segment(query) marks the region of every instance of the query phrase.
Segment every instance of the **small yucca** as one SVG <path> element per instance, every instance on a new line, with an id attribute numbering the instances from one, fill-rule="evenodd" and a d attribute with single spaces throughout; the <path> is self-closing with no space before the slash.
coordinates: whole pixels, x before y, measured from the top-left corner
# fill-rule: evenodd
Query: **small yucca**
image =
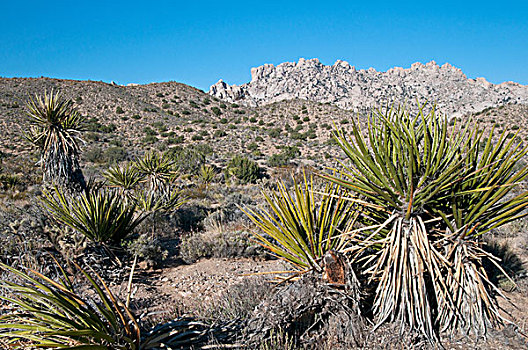
<path id="1" fill-rule="evenodd" d="M 331 249 L 340 250 L 346 246 L 347 242 L 343 234 L 351 230 L 358 215 L 352 203 L 346 199 L 346 195 L 338 185 L 327 184 L 321 193 L 314 188 L 314 182 L 311 176 L 308 180 L 305 174 L 303 183 L 299 183 L 293 178 L 293 188 L 289 191 L 283 181 L 279 182 L 277 191 L 263 192 L 264 199 L 270 209 L 257 211 L 247 210 L 246 213 L 263 233 L 255 232 L 254 235 L 259 242 L 277 256 L 289 262 L 299 271 L 305 271 L 313 269 L 322 272 L 321 259 Z"/>

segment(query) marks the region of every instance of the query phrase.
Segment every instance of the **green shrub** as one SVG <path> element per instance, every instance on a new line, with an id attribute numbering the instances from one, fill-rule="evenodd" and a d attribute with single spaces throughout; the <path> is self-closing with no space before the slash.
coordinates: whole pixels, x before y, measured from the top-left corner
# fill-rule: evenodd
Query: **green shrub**
<path id="1" fill-rule="evenodd" d="M 117 106 L 116 109 L 116 114 L 123 114 L 126 112 L 119 106 Z"/>
<path id="2" fill-rule="evenodd" d="M 104 158 L 107 163 L 116 163 L 127 159 L 128 155 L 128 154 L 124 147 L 114 146 L 105 150 L 104 154 Z"/>
<path id="3" fill-rule="evenodd" d="M 293 159 L 301 155 L 301 153 L 298 147 L 292 146 L 286 146 L 288 147 L 284 147 L 281 153 L 270 156 L 267 162 L 269 166 L 276 167 L 285 166 L 289 164 Z"/>
<path id="4" fill-rule="evenodd" d="M 279 128 L 273 128 L 268 130 L 268 135 L 272 138 L 276 138 L 280 137 L 281 133 L 281 129 Z"/>
<path id="5" fill-rule="evenodd" d="M 184 148 L 180 147 L 175 147 L 171 148 L 165 153 L 174 163 L 175 168 L 181 173 L 185 174 L 189 174 L 196 175 L 199 173 L 201 166 L 205 164 L 207 150 L 203 149 L 198 145 L 190 146 Z"/>
<path id="6" fill-rule="evenodd" d="M 156 136 L 152 135 L 147 135 L 142 139 L 142 143 L 147 144 L 152 144 L 157 142 L 158 140 Z"/>
<path id="7" fill-rule="evenodd" d="M 227 136 L 227 133 L 223 130 L 216 130 L 213 135 L 213 137 L 218 138 Z"/>
<path id="8" fill-rule="evenodd" d="M 247 145 L 247 149 L 250 151 L 254 151 L 258 150 L 258 144 L 254 142 L 251 143 Z"/>
<path id="9" fill-rule="evenodd" d="M 211 108 L 211 110 L 213 113 L 214 114 L 217 116 L 221 115 L 222 113 L 222 111 L 217 107 L 215 106 Z"/>
<path id="10" fill-rule="evenodd" d="M 260 178 L 261 174 L 261 170 L 257 163 L 245 157 L 237 155 L 230 160 L 226 168 L 228 176 L 236 178 L 239 182 L 244 184 L 249 183 L 254 183 Z"/>
<path id="11" fill-rule="evenodd" d="M 143 130 L 144 133 L 149 136 L 154 136 L 158 135 L 158 132 L 147 126 L 148 127 L 144 127 Z"/>
<path id="12" fill-rule="evenodd" d="M 184 137 L 185 136 L 181 135 L 176 137 L 171 137 L 171 136 L 167 138 L 167 142 L 169 145 L 174 144 L 180 144 L 184 142 Z"/>

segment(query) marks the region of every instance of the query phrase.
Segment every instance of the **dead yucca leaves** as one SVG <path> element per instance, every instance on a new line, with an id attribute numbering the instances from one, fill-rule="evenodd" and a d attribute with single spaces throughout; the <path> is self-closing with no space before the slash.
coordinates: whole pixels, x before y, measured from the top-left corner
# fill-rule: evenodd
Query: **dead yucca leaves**
<path id="1" fill-rule="evenodd" d="M 351 200 L 364 209 L 362 217 L 366 227 L 350 232 L 347 236 L 353 246 L 347 250 L 352 257 L 363 264 L 362 270 L 376 287 L 373 310 L 377 326 L 388 321 L 399 322 L 401 331 L 416 330 L 432 342 L 436 341 L 441 330 L 453 331 L 461 329 L 480 335 L 485 334 L 488 326 L 504 323 L 495 296 L 497 289 L 490 281 L 483 267 L 483 259 L 489 259 L 500 267 L 496 259 L 482 250 L 479 237 L 492 229 L 526 215 L 525 209 L 528 204 L 528 191 L 512 196 L 512 192 L 528 174 L 527 167 L 515 170 L 516 163 L 526 154 L 526 148 L 504 133 L 494 142 L 492 129 L 488 134 L 469 123 L 449 128 L 447 119 L 436 115 L 434 108 L 428 113 L 424 113 L 423 107 L 414 115 L 407 111 L 394 108 L 369 118 L 365 133 L 354 123 L 350 140 L 341 129 L 336 132 L 336 139 L 349 159 L 338 175 L 323 176 L 362 198 Z"/>

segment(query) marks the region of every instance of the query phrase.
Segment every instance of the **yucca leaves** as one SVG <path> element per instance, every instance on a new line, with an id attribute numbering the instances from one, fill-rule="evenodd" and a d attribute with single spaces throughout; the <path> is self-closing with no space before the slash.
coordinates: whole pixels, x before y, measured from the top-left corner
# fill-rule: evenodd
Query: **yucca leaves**
<path id="1" fill-rule="evenodd" d="M 357 216 L 352 204 L 344 198 L 339 186 L 327 184 L 321 194 L 315 190 L 313 178 L 307 179 L 305 174 L 303 183 L 299 183 L 293 178 L 293 188 L 289 191 L 283 181 L 279 182 L 277 191 L 263 192 L 264 198 L 270 210 L 257 211 L 249 210 L 245 212 L 263 233 L 254 232 L 254 235 L 261 244 L 279 257 L 293 264 L 296 269 L 301 271 L 311 269 L 321 271 L 320 258 L 328 251 L 332 249 L 340 250 L 347 243 L 342 233 L 350 229 L 353 225 Z"/>
<path id="2" fill-rule="evenodd" d="M 17 306 L 17 312 L 5 314 L 0 317 L 0 337 L 4 338 L 13 346 L 18 346 L 22 342 L 28 342 L 33 347 L 56 349 L 118 349 L 128 350 L 139 349 L 140 343 L 140 332 L 139 327 L 130 311 L 120 304 L 104 282 L 97 274 L 95 279 L 84 270 L 77 266 L 85 278 L 99 300 L 88 300 L 78 295 L 73 287 L 69 277 L 61 267 L 57 264 L 62 276 L 61 280 L 57 282 L 33 270 L 22 271 L 0 263 L 0 269 L 16 276 L 22 282 L 9 282 L 5 280 L 0 284 L 0 288 L 10 292 L 8 297 L 0 297 L 2 299 Z"/>
<path id="3" fill-rule="evenodd" d="M 363 264 L 363 271 L 376 287 L 373 311 L 378 325 L 388 321 L 400 322 L 402 331 L 416 329 L 432 342 L 438 339 L 439 330 L 453 330 L 462 328 L 480 335 L 486 332 L 486 325 L 500 324 L 503 320 L 492 292 L 494 288 L 482 266 L 482 259 L 495 259 L 482 249 L 478 237 L 501 225 L 527 215 L 528 192 L 511 194 L 528 175 L 528 167 L 516 168 L 516 164 L 525 156 L 527 149 L 504 133 L 497 138 L 492 131 L 480 130 L 469 121 L 450 127 L 446 118 L 438 116 L 433 108 L 427 113 L 423 105 L 416 113 L 394 107 L 369 117 L 366 130 L 361 130 L 358 123 L 353 124 L 350 138 L 341 130 L 335 131 L 335 138 L 349 159 L 338 174 L 328 174 L 322 176 L 360 196 L 352 201 L 363 209 L 361 221 L 367 224 L 366 228 L 350 231 L 347 236 L 354 244 L 345 250 Z"/>
<path id="4" fill-rule="evenodd" d="M 81 140 L 80 133 L 84 119 L 73 106 L 73 102 L 62 98 L 59 93 L 53 93 L 36 96 L 27 103 L 27 113 L 30 126 L 25 135 L 27 140 L 40 150 L 40 162 L 44 172 L 44 181 L 50 181 L 56 184 L 74 188 L 79 191 L 85 188 L 84 180 L 81 175 L 78 162 Z"/>
<path id="5" fill-rule="evenodd" d="M 126 237 L 144 220 L 145 216 L 137 213 L 135 204 L 129 204 L 122 202 L 118 194 L 111 190 L 102 190 L 85 193 L 75 198 L 69 198 L 60 188 L 55 187 L 53 191 L 44 191 L 42 199 L 43 203 L 57 221 L 70 227 L 82 234 L 94 242 L 104 243 L 111 242 L 118 242 Z"/>
<path id="6" fill-rule="evenodd" d="M 148 152 L 143 158 L 139 158 L 132 163 L 132 167 L 142 176 L 146 178 L 149 184 L 151 190 L 155 191 L 164 183 L 169 182 L 174 175 L 175 175 L 174 162 L 168 158 L 165 154 L 161 154 L 156 152 Z"/>

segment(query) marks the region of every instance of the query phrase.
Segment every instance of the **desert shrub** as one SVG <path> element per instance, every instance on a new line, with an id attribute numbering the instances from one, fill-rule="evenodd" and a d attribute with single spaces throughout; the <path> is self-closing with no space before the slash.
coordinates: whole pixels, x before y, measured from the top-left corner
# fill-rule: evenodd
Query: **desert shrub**
<path id="1" fill-rule="evenodd" d="M 152 128 L 148 126 L 144 128 L 143 127 L 143 131 L 146 135 L 150 136 L 154 136 L 158 135 L 158 132 L 157 131 L 152 129 Z"/>
<path id="2" fill-rule="evenodd" d="M 227 230 L 223 232 L 214 231 L 216 232 L 205 231 L 192 233 L 183 237 L 180 246 L 179 257 L 187 263 L 193 263 L 202 258 L 229 258 L 240 257 L 265 256 L 264 250 L 258 244 L 252 243 L 250 233 L 244 230 Z"/>
<path id="3" fill-rule="evenodd" d="M 119 106 L 117 106 L 116 109 L 116 114 L 123 114 L 126 112 Z"/>
<path id="4" fill-rule="evenodd" d="M 248 144 L 246 148 L 250 151 L 254 151 L 258 150 L 259 147 L 257 143 L 256 142 L 252 142 Z"/>
<path id="5" fill-rule="evenodd" d="M 223 130 L 216 130 L 213 135 L 214 138 L 218 138 L 227 136 L 227 133 Z"/>
<path id="6" fill-rule="evenodd" d="M 111 123 L 107 125 L 100 125 L 98 129 L 98 131 L 102 132 L 103 133 L 112 133 L 117 130 L 117 126 L 113 123 Z"/>
<path id="7" fill-rule="evenodd" d="M 110 147 L 104 151 L 104 160 L 108 163 L 116 163 L 127 159 L 128 155 L 128 154 L 125 148 L 117 146 L 112 146 L 114 147 Z"/>
<path id="8" fill-rule="evenodd" d="M 185 109 L 185 111 L 184 109 L 181 113 L 184 115 L 189 115 L 192 113 L 190 111 Z"/>
<path id="9" fill-rule="evenodd" d="M 301 153 L 298 147 L 292 146 L 286 146 L 279 154 L 275 154 L 269 157 L 267 162 L 269 166 L 276 167 L 285 166 L 289 164 L 292 160 L 301 155 Z"/>
<path id="10" fill-rule="evenodd" d="M 95 146 L 88 149 L 83 153 L 83 157 L 85 161 L 96 163 L 99 163 L 104 162 L 103 155 L 103 150 L 99 147 Z"/>
<path id="11" fill-rule="evenodd" d="M 206 156 L 203 150 L 196 146 L 188 146 L 186 147 L 174 147 L 169 149 L 166 153 L 167 156 L 174 161 L 174 165 L 177 171 L 184 174 L 188 174 L 195 175 L 199 173 L 201 166 L 205 164 Z"/>
<path id="12" fill-rule="evenodd" d="M 182 135 L 178 135 L 180 136 L 174 137 L 169 136 L 167 139 L 167 143 L 170 145 L 175 144 L 182 144 L 184 141 L 184 136 Z"/>
<path id="13" fill-rule="evenodd" d="M 132 115 L 132 118 L 137 120 L 141 119 L 141 115 L 137 114 L 133 114 L 135 115 Z"/>
<path id="14" fill-rule="evenodd" d="M 203 207 L 199 205 L 194 204 L 190 204 L 180 208 L 175 212 L 171 214 L 172 220 L 176 226 L 180 228 L 184 232 L 195 232 L 199 231 L 203 229 L 203 220 L 205 219 L 207 210 Z"/>
<path id="15" fill-rule="evenodd" d="M 142 138 L 141 142 L 145 144 L 153 144 L 157 142 L 158 140 L 156 136 L 152 135 L 148 135 L 143 138 Z"/>
<path id="16" fill-rule="evenodd" d="M 200 135 L 200 134 L 196 134 L 192 136 L 191 139 L 191 140 L 196 141 L 200 141 L 204 139 L 203 136 Z"/>
<path id="17" fill-rule="evenodd" d="M 168 250 L 164 248 L 163 243 L 158 237 L 154 236 L 150 233 L 143 233 L 132 239 L 128 241 L 124 244 L 127 251 L 133 256 L 137 256 L 145 261 L 152 266 L 158 266 L 167 258 L 169 254 Z M 159 231 L 157 236 L 160 236 Z"/>
<path id="18" fill-rule="evenodd" d="M 272 138 L 276 138 L 280 137 L 281 133 L 281 129 L 279 128 L 272 128 L 268 130 L 268 135 Z"/>
<path id="19" fill-rule="evenodd" d="M 249 319 L 256 306 L 268 295 L 273 292 L 273 287 L 267 278 L 260 276 L 252 276 L 252 277 L 244 279 L 239 283 L 232 285 L 223 293 L 219 297 L 214 299 L 204 310 L 200 310 L 198 316 L 201 318 L 207 318 L 218 319 L 222 321 L 229 321 L 235 319 L 243 321 Z M 285 350 L 283 348 L 272 348 L 277 349 Z"/>
<path id="20" fill-rule="evenodd" d="M 249 183 L 255 183 L 261 176 L 261 170 L 257 163 L 245 157 L 240 156 L 236 156 L 231 159 L 227 165 L 226 170 L 228 176 L 236 178 L 239 182 L 244 184 Z"/>
<path id="21" fill-rule="evenodd" d="M 217 107 L 215 106 L 211 108 L 211 110 L 213 113 L 214 114 L 217 116 L 221 115 L 222 113 L 222 111 Z M 221 118 L 224 119 L 226 118 Z"/>

